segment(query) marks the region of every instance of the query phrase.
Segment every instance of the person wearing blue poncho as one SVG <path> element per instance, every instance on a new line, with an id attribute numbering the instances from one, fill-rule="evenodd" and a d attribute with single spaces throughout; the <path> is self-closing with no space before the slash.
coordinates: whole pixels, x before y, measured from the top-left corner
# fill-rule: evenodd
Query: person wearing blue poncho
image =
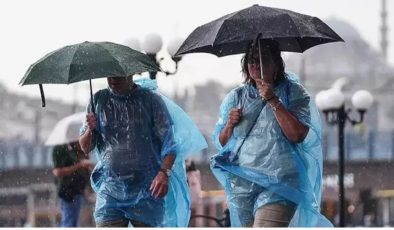
<path id="1" fill-rule="evenodd" d="M 80 144 L 83 150 L 88 152 L 94 148 L 98 161 L 91 175 L 92 187 L 97 194 L 94 218 L 98 227 L 125 227 L 129 226 L 142 227 L 186 227 L 190 217 L 190 197 L 187 186 L 184 159 L 187 154 L 194 153 L 206 147 L 205 140 L 188 116 L 174 103 L 145 85 L 134 84 L 132 77 L 109 77 L 107 80 L 109 87 L 97 92 L 94 97 L 96 114 L 91 112 L 90 102 L 87 111 L 87 118 L 81 130 Z"/>
<path id="2" fill-rule="evenodd" d="M 265 41 L 261 48 L 261 57 L 263 73 L 260 73 L 260 64 L 258 45 L 251 44 L 242 60 L 242 68 L 245 78 L 244 84 L 232 90 L 224 99 L 220 108 L 220 115 L 213 134 L 213 141 L 220 152 L 212 158 L 211 168 L 214 174 L 224 187 L 230 212 L 231 227 L 246 227 L 333 226 L 320 212 L 322 165 L 320 116 L 317 109 L 306 90 L 299 82 L 295 75 L 284 71 L 284 63 L 278 45 L 275 41 Z"/>

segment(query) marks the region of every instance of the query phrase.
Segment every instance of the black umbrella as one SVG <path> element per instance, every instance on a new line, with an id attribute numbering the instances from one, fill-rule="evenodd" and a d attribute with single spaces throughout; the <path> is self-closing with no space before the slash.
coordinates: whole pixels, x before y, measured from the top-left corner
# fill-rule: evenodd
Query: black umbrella
<path id="1" fill-rule="evenodd" d="M 224 16 L 218 19 L 203 25 L 194 30 L 183 43 L 175 55 L 180 55 L 190 53 L 210 53 L 220 57 L 228 55 L 244 53 L 250 43 L 259 38 L 262 39 L 274 40 L 278 42 L 280 51 L 302 52 L 316 45 L 333 42 L 342 41 L 344 40 L 338 35 L 327 25 L 318 18 L 294 12 L 289 10 L 253 5 L 253 6 Z"/>

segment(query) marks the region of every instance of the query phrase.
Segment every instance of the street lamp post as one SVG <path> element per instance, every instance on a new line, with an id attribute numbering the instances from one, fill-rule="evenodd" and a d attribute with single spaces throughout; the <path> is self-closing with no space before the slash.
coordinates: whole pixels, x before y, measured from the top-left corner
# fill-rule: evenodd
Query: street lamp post
<path id="1" fill-rule="evenodd" d="M 138 50 L 142 49 L 152 60 L 156 62 L 157 65 L 161 67 L 161 64 L 164 58 L 158 58 L 158 55 L 157 55 L 162 48 L 163 42 L 160 36 L 160 35 L 153 33 L 146 35 L 140 47 L 138 40 L 134 39 L 129 39 L 127 43 L 131 47 Z M 178 37 L 173 39 L 169 42 L 167 47 L 167 51 L 171 58 L 171 59 L 175 64 L 175 70 L 171 71 L 163 70 L 163 71 L 167 76 L 176 74 L 178 68 L 178 64 L 182 57 L 174 57 L 176 52 L 184 40 Z M 151 79 L 156 79 L 157 72 L 150 72 L 149 75 Z"/>
<path id="2" fill-rule="evenodd" d="M 347 120 L 353 125 L 358 124 L 363 122 L 364 115 L 368 108 L 372 105 L 373 99 L 372 95 L 368 91 L 364 90 L 357 91 L 352 97 L 352 103 L 359 113 L 359 119 L 355 120 L 349 116 L 351 109 L 345 109 L 345 98 L 340 89 L 333 88 L 328 90 L 322 91 L 317 94 L 315 100 L 317 105 L 324 113 L 326 121 L 329 125 L 338 125 L 338 146 L 339 150 L 338 154 L 339 166 L 338 185 L 339 189 L 339 227 L 345 227 L 345 198 L 344 175 L 345 172 L 344 131 Z"/>

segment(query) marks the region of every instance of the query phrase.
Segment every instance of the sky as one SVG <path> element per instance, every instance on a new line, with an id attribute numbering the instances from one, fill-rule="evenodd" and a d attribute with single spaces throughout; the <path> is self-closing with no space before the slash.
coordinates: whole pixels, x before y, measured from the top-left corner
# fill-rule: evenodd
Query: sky
<path id="1" fill-rule="evenodd" d="M 141 43 L 147 35 L 154 32 L 162 37 L 164 45 L 158 56 L 165 58 L 162 64 L 162 69 L 173 70 L 174 66 L 166 51 L 166 44 L 174 38 L 186 38 L 196 27 L 216 19 L 224 15 L 256 4 L 287 9 L 301 13 L 319 17 L 323 20 L 332 19 L 344 20 L 356 28 L 362 37 L 366 41 L 375 49 L 380 49 L 380 22 L 381 0 L 263 0 L 259 1 L 245 0 L 200 0 L 196 1 L 186 0 L 114 0 L 110 1 L 98 0 L 1 0 L 0 5 L 0 83 L 6 86 L 8 91 L 35 97 L 39 97 L 39 91 L 36 85 L 22 87 L 18 84 L 30 65 L 48 53 L 63 46 L 88 41 L 109 41 L 124 44 L 131 39 L 138 39 Z M 194 84 L 202 84 L 210 80 L 216 80 L 225 85 L 235 84 L 241 82 L 240 65 L 240 55 L 220 58 L 209 54 L 191 54 L 183 57 L 180 62 L 177 74 L 170 76 L 158 75 L 158 82 L 161 90 L 170 95 L 176 91 L 182 94 L 184 89 L 191 89 Z M 44 85 L 45 94 L 47 98 L 58 99 L 71 103 L 75 101 L 82 105 L 87 103 L 89 97 L 87 81 L 70 85 Z M 387 0 L 389 35 L 389 63 L 394 65 L 394 1 Z M 93 86 L 95 90 L 106 86 L 106 81 L 102 80 L 93 80 Z"/>

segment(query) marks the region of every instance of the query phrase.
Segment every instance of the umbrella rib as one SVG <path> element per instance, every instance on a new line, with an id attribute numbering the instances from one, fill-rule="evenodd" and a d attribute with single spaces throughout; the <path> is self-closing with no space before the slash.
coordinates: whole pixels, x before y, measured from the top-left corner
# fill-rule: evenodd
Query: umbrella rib
<path id="1" fill-rule="evenodd" d="M 210 46 L 212 46 L 212 47 L 216 44 L 217 44 L 216 42 L 218 38 L 218 36 L 217 36 L 223 29 L 223 25 L 227 20 L 228 22 L 228 18 L 224 19 L 221 23 L 221 24 L 216 32 L 216 34 L 215 38 L 213 42 Z"/>
<path id="2" fill-rule="evenodd" d="M 103 43 L 97 43 L 94 45 L 96 45 L 100 47 L 114 60 L 115 60 L 115 61 L 118 66 L 122 71 L 123 72 L 123 76 L 121 77 L 128 77 L 126 76 L 127 74 L 127 73 L 123 67 L 120 63 L 121 63 L 116 57 L 115 55 L 111 55 L 113 54 L 105 47 L 101 45 Z"/>
<path id="3" fill-rule="evenodd" d="M 103 53 L 104 51 L 106 55 L 107 54 L 108 57 L 112 58 L 114 61 L 122 71 L 123 73 L 124 76 L 125 74 L 125 72 L 121 65 L 120 65 L 118 60 L 111 55 L 111 54 L 106 48 L 102 46 L 97 43 L 93 43 L 89 42 L 91 44 L 100 48 Z M 73 79 L 73 80 L 68 82 L 68 84 L 81 81 L 78 79 Z M 77 48 L 73 56 L 72 62 L 70 63 L 74 63 L 75 58 L 75 54 L 76 53 L 78 49 Z M 71 72 L 71 68 L 69 66 L 69 72 L 70 70 Z M 95 79 L 90 77 L 89 77 L 89 79 Z M 87 79 L 82 79 L 85 80 L 89 80 Z M 70 72 L 69 73 L 70 76 Z"/>
<path id="4" fill-rule="evenodd" d="M 71 63 L 73 63 L 75 55 L 80 46 L 80 44 L 78 44 L 78 48 L 74 50 L 74 52 L 71 59 L 70 64 L 67 68 L 68 68 L 68 76 L 72 75 L 71 74 Z M 73 82 L 69 82 L 70 79 L 67 79 L 67 85 L 71 83 Z"/>
<path id="5" fill-rule="evenodd" d="M 98 43 L 94 44 L 102 48 L 112 59 L 116 61 L 116 63 L 118 66 L 123 72 L 124 77 L 126 77 L 127 73 L 121 65 L 120 63 L 122 63 L 114 56 L 116 55 L 112 55 L 110 51 L 108 51 L 108 49 L 101 45 L 103 43 Z"/>
<path id="6" fill-rule="evenodd" d="M 298 46 L 300 52 L 303 52 L 304 51 L 301 40 L 303 38 L 300 33 L 299 30 L 299 28 L 293 20 L 291 16 L 287 13 L 288 14 L 285 14 L 288 19 L 289 23 L 290 21 L 293 27 L 294 27 L 296 32 L 297 32 L 297 36 L 295 37 L 297 42 L 297 46 Z"/>

